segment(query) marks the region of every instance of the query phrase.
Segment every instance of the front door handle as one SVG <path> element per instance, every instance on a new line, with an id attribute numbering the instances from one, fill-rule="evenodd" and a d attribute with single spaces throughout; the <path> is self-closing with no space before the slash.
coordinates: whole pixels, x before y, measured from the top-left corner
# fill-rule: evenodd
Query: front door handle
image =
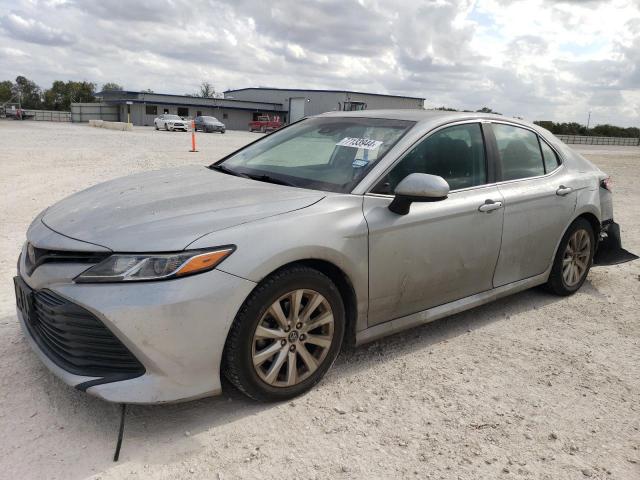
<path id="1" fill-rule="evenodd" d="M 489 199 L 477 209 L 481 212 L 485 212 L 486 213 L 502 208 L 503 205 L 501 201 L 494 201 L 490 199 Z"/>
<path id="2" fill-rule="evenodd" d="M 567 187 L 563 185 L 561 185 L 556 191 L 556 195 L 561 196 L 565 196 L 571 193 L 574 190 L 570 187 Z"/>

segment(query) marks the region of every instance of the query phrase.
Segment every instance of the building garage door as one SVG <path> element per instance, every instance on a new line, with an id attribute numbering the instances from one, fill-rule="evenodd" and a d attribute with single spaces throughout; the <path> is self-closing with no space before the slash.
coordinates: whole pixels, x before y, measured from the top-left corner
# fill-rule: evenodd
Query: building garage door
<path id="1" fill-rule="evenodd" d="M 289 122 L 292 123 L 299 120 L 305 116 L 305 108 L 306 100 L 303 96 L 299 98 L 290 98 L 289 103 Z"/>

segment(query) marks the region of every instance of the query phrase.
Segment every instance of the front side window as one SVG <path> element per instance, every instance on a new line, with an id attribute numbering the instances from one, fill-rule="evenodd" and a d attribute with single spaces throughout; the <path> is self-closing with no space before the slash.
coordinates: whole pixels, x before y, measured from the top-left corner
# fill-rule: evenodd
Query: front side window
<path id="1" fill-rule="evenodd" d="M 382 180 L 373 190 L 374 193 L 392 194 L 399 182 L 411 173 L 423 173 L 440 176 L 448 182 L 451 190 L 455 190 L 485 184 L 487 180 L 487 174 L 484 144 L 480 124 L 473 123 L 448 127 L 434 133 L 414 147 Z"/>
<path id="2" fill-rule="evenodd" d="M 364 176 L 414 124 L 414 122 L 401 120 L 369 118 L 324 117 L 326 118 L 309 118 L 267 136 L 263 139 L 243 149 L 217 165 L 230 172 L 262 179 L 267 178 L 300 187 L 345 193 L 349 192 Z"/>
<path id="3" fill-rule="evenodd" d="M 556 169 L 559 165 L 559 160 L 555 152 L 545 141 L 540 138 L 540 143 L 544 161 L 545 172 L 548 173 Z"/>
<path id="4" fill-rule="evenodd" d="M 545 171 L 542 157 L 537 135 L 533 132 L 522 128 L 510 125 L 494 123 L 492 127 L 496 140 L 502 167 L 502 180 L 512 180 L 532 177 L 544 175 Z"/>

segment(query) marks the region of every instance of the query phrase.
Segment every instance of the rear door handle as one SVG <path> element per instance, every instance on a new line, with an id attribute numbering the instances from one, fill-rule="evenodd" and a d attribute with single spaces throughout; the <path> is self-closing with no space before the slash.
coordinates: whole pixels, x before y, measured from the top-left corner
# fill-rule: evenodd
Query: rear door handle
<path id="1" fill-rule="evenodd" d="M 574 190 L 570 187 L 567 187 L 563 185 L 561 185 L 556 191 L 556 195 L 561 196 L 565 196 L 571 193 Z"/>
<path id="2" fill-rule="evenodd" d="M 480 205 L 478 209 L 481 212 L 489 213 L 489 212 L 502 208 L 503 205 L 501 201 L 494 201 L 490 199 L 487 199 L 484 204 Z"/>

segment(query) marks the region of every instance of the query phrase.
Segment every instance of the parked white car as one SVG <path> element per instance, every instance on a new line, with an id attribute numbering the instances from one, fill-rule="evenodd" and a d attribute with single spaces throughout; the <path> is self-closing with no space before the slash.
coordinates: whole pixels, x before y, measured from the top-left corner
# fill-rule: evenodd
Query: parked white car
<path id="1" fill-rule="evenodd" d="M 154 120 L 155 130 L 163 129 L 169 131 L 182 130 L 186 132 L 188 129 L 189 122 L 183 119 L 177 115 L 169 114 L 162 114 Z"/>

